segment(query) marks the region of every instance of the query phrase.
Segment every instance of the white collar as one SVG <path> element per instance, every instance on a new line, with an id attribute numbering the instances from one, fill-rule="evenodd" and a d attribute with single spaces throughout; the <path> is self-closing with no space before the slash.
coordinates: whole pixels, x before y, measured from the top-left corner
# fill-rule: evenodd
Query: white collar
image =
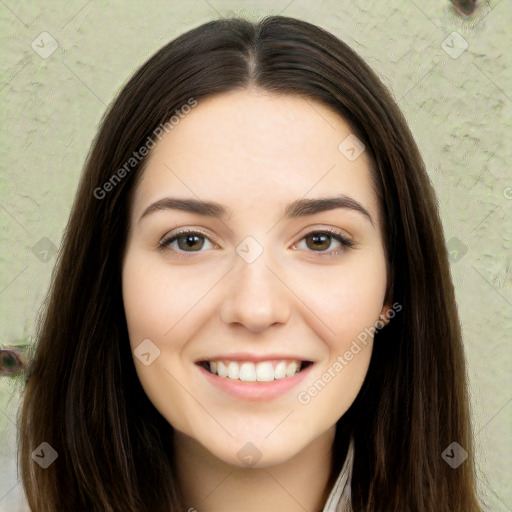
<path id="1" fill-rule="evenodd" d="M 351 482 L 354 451 L 354 443 L 351 439 L 346 458 L 342 468 L 322 511 L 323 512 L 351 512 Z"/>

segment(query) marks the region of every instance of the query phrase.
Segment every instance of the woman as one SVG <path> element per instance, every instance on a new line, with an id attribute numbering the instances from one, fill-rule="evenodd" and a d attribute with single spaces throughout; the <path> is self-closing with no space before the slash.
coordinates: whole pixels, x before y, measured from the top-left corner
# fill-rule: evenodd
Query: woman
<path id="1" fill-rule="evenodd" d="M 190 31 L 165 46 L 142 66 L 121 92 L 104 119 L 88 159 L 66 231 L 39 340 L 29 368 L 20 425 L 22 479 L 33 511 L 254 510 L 477 511 L 461 332 L 435 194 L 407 124 L 387 90 L 359 56 L 331 34 L 306 22 L 274 15 L 256 24 L 237 19 L 214 21 Z M 459 463 L 447 464 L 445 450 Z"/>

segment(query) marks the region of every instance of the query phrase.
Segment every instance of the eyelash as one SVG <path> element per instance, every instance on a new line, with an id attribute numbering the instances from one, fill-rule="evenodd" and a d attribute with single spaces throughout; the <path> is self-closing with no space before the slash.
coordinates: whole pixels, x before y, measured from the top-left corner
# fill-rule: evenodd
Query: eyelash
<path id="1" fill-rule="evenodd" d="M 320 257 L 337 257 L 344 253 L 346 249 L 355 247 L 355 243 L 347 238 L 338 230 L 331 228 L 327 228 L 325 229 L 312 231 L 303 236 L 300 241 L 312 235 L 327 234 L 341 243 L 344 248 L 345 249 L 326 252 L 327 251 L 309 251 Z M 159 242 L 158 247 L 159 250 L 164 251 L 169 249 L 168 245 L 184 235 L 201 235 L 209 239 L 211 238 L 205 233 L 199 230 L 189 230 L 185 229 L 165 237 Z M 178 258 L 187 258 L 202 251 L 184 251 L 172 249 Z"/>

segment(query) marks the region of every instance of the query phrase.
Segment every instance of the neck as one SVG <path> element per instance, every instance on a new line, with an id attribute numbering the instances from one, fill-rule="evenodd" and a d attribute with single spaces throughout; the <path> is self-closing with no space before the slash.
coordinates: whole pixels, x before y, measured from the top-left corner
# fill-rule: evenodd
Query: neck
<path id="1" fill-rule="evenodd" d="M 199 443 L 190 437 L 175 431 L 174 436 L 174 452 L 179 482 L 186 510 L 205 512 L 238 512 L 242 510 L 249 512 L 263 511 L 272 512 L 317 512 L 322 510 L 337 475 L 333 473 L 332 450 L 335 431 L 334 426 L 297 454 L 281 464 L 264 468 L 242 468 L 228 464 L 214 456 Z"/>

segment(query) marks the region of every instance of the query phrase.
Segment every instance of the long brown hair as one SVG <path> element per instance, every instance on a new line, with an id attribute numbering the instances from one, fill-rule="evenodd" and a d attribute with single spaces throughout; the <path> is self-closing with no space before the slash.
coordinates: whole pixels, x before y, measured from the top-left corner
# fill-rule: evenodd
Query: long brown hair
<path id="1" fill-rule="evenodd" d="M 341 459 L 343 439 L 354 438 L 355 458 L 352 482 L 352 505 L 355 512 L 477 511 L 464 359 L 459 322 L 444 237 L 433 188 L 421 157 L 403 115 L 375 73 L 346 44 L 317 26 L 288 17 L 270 16 L 255 24 L 241 19 L 216 20 L 189 31 L 163 47 L 136 72 L 110 106 L 88 156 L 61 247 L 27 375 L 24 399 L 20 413 L 20 460 L 22 480 L 33 511 L 183 511 L 173 459 L 172 428 L 149 401 L 138 380 L 129 344 L 121 291 L 121 266 L 126 246 L 130 206 L 147 157 L 131 162 L 134 153 L 191 98 L 198 101 L 218 93 L 249 87 L 316 100 L 335 109 L 365 145 L 373 163 L 372 177 L 382 214 L 389 271 L 388 297 L 404 307 L 388 326 L 377 332 L 369 369 L 362 389 L 351 408 L 338 422 L 332 456 Z M 59 454 L 54 463 L 45 470 L 35 463 L 30 454 L 44 441 Z M 454 470 L 440 455 L 454 441 L 469 453 L 469 458 Z"/>

